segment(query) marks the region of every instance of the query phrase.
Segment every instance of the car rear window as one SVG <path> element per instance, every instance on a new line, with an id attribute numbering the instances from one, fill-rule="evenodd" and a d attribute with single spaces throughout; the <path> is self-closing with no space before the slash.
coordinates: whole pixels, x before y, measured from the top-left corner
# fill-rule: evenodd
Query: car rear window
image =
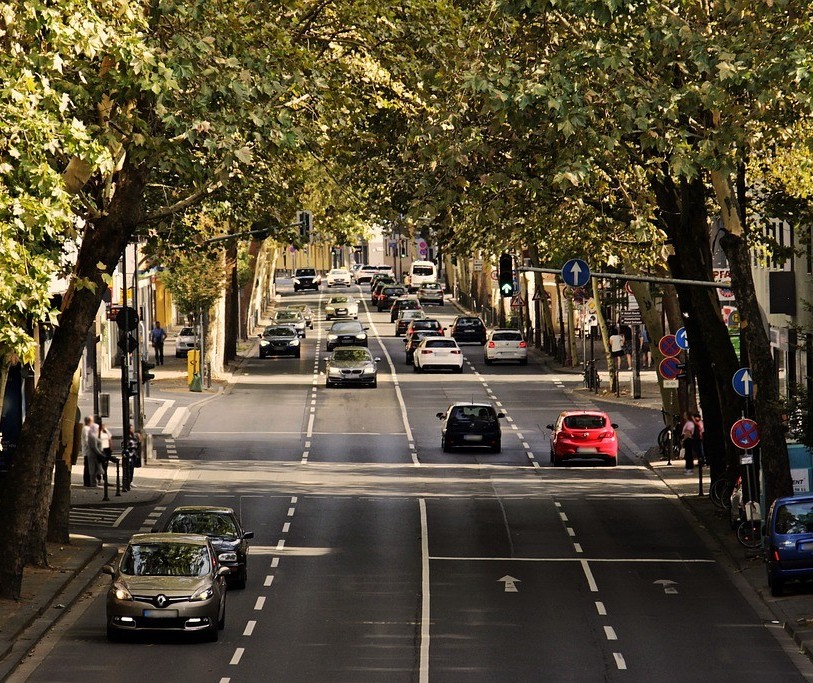
<path id="1" fill-rule="evenodd" d="M 178 334 L 178 336 L 194 336 L 195 334 L 193 328 L 189 327 L 183 327 Z"/>
<path id="2" fill-rule="evenodd" d="M 776 519 L 776 532 L 785 535 L 796 535 L 800 534 L 813 533 L 813 504 L 809 501 L 802 503 L 790 503 L 782 506 L 777 510 Z"/>
<path id="3" fill-rule="evenodd" d="M 484 325 L 481 320 L 477 318 L 461 318 L 457 320 L 456 325 L 462 327 L 469 327 L 467 326 L 476 327 Z"/>
<path id="4" fill-rule="evenodd" d="M 406 291 L 402 288 L 384 288 L 384 294 L 388 296 L 399 296 L 401 295 Z"/>
<path id="5" fill-rule="evenodd" d="M 492 422 L 496 420 L 496 414 L 492 408 L 485 406 L 458 406 L 453 409 L 451 416 L 452 422 L 460 422 L 483 421 Z"/>
<path id="6" fill-rule="evenodd" d="M 564 418 L 564 426 L 569 429 L 599 429 L 605 427 L 606 421 L 604 417 L 599 415 L 577 415 L 573 416 L 568 416 Z"/>
<path id="7" fill-rule="evenodd" d="M 492 339 L 495 341 L 522 341 L 522 336 L 520 333 L 512 332 L 498 332 L 493 334 Z"/>
<path id="8" fill-rule="evenodd" d="M 439 348 L 457 348 L 457 343 L 451 339 L 440 338 L 436 340 L 432 338 L 426 342 L 426 347 Z"/>
<path id="9" fill-rule="evenodd" d="M 413 275 L 424 276 L 430 276 L 434 274 L 434 268 L 429 266 L 413 266 L 412 271 Z"/>

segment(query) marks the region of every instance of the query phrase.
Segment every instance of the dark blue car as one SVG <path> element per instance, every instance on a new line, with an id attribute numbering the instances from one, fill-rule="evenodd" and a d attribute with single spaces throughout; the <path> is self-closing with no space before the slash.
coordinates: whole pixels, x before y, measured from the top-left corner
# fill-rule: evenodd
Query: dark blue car
<path id="1" fill-rule="evenodd" d="M 780 596 L 787 581 L 813 579 L 813 493 L 789 497 L 778 498 L 769 509 L 766 531 L 765 548 L 769 586 L 773 596 Z"/>

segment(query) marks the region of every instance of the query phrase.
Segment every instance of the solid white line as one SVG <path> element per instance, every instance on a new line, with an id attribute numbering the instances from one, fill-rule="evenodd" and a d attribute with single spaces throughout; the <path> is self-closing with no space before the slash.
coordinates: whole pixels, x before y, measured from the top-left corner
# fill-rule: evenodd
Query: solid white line
<path id="1" fill-rule="evenodd" d="M 595 558 L 555 557 L 544 558 L 540 557 L 484 557 L 462 556 L 430 556 L 429 560 L 438 561 L 458 561 L 489 562 L 493 561 L 506 562 L 572 562 L 613 563 L 653 563 L 676 564 L 714 564 L 717 560 L 707 559 L 686 559 L 664 558 Z"/>
<path id="2" fill-rule="evenodd" d="M 168 410 L 174 405 L 175 401 L 174 399 L 155 399 L 157 400 L 161 400 L 163 403 L 155 412 L 144 426 L 144 429 L 150 429 L 155 428 Z"/>
<path id="3" fill-rule="evenodd" d="M 607 614 L 606 608 L 603 602 L 599 601 L 596 601 L 595 604 L 598 614 L 602 616 L 606 616 Z"/>
<path id="4" fill-rule="evenodd" d="M 244 636 L 251 636 L 255 627 L 257 622 L 253 620 L 249 620 L 246 625 L 245 629 L 243 633 Z"/>
<path id="5" fill-rule="evenodd" d="M 613 653 L 614 658 L 618 669 L 621 670 L 626 670 L 627 666 L 623 656 L 621 653 Z"/>
<path id="6" fill-rule="evenodd" d="M 288 533 L 290 529 L 291 524 L 289 522 L 285 522 L 283 526 L 282 533 Z"/>
<path id="7" fill-rule="evenodd" d="M 604 631 L 606 636 L 608 640 L 616 640 L 618 639 L 616 634 L 612 626 L 604 626 Z"/>
<path id="8" fill-rule="evenodd" d="M 275 577 L 272 575 L 267 575 L 265 578 L 264 582 L 264 586 L 267 587 L 271 586 Z"/>
<path id="9" fill-rule="evenodd" d="M 419 506 L 421 529 L 421 552 L 422 594 L 421 617 L 420 644 L 419 683 L 429 683 L 429 656 L 430 638 L 429 627 L 431 614 L 430 609 L 430 586 L 428 540 L 428 527 L 425 501 L 422 497 L 419 501 Z"/>
<path id="10" fill-rule="evenodd" d="M 171 417 L 163 429 L 164 433 L 175 435 L 181 424 L 185 419 L 188 413 L 188 408 L 180 407 L 175 409 Z"/>
<path id="11" fill-rule="evenodd" d="M 130 511 L 134 509 L 132 506 L 125 509 L 112 525 L 114 528 L 118 527 Z M 158 516 L 160 516 L 160 512 L 159 514 Z"/>
<path id="12" fill-rule="evenodd" d="M 254 609 L 255 611 L 259 611 L 263 609 L 266 599 L 264 596 L 259 596 L 261 597 L 258 597 L 255 603 Z"/>
<path id="13" fill-rule="evenodd" d="M 589 588 L 591 592 L 598 592 L 598 588 L 591 570 L 589 566 L 588 561 L 583 559 L 580 563 L 587 579 Z"/>
<path id="14" fill-rule="evenodd" d="M 236 648 L 235 652 L 229 664 L 231 665 L 235 665 L 239 664 L 241 658 L 245 650 L 244 648 Z"/>

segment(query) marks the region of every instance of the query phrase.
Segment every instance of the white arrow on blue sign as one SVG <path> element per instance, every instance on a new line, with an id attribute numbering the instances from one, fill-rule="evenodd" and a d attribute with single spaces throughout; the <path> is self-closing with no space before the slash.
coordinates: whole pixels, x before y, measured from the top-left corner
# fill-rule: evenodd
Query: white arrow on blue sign
<path id="1" fill-rule="evenodd" d="M 568 285 L 572 287 L 584 287 L 590 280 L 590 270 L 588 265 L 584 260 L 578 259 L 570 259 L 564 265 L 561 272 L 563 281 Z"/>
<path id="2" fill-rule="evenodd" d="M 744 397 L 751 397 L 753 393 L 753 381 L 750 369 L 751 368 L 745 367 L 736 371 L 732 378 L 732 384 L 736 393 Z"/>
<path id="3" fill-rule="evenodd" d="M 675 340 L 678 346 L 683 350 L 689 350 L 689 344 L 685 327 L 680 327 L 675 333 Z"/>

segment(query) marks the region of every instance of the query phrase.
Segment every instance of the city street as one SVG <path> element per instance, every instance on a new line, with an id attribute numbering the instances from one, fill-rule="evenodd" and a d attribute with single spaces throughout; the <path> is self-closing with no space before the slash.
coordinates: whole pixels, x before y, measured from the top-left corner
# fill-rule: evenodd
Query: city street
<path id="1" fill-rule="evenodd" d="M 105 636 L 105 595 L 111 579 L 103 575 L 11 680 L 137 682 L 146 679 L 219 683 L 245 681 L 707 681 L 813 681 L 809 660 L 792 656 L 786 634 L 763 623 L 668 487 L 640 459 L 662 426 L 654 412 L 626 404 L 610 406 L 621 437 L 618 466 L 551 467 L 548 424 L 564 409 L 608 409 L 608 405 L 569 390 L 582 384 L 581 375 L 552 373 L 538 363 L 485 365 L 480 344 L 464 344 L 464 372 L 415 372 L 404 360 L 404 346 L 388 316 L 370 307 L 368 288 L 347 288 L 361 299 L 359 319 L 369 330 L 369 349 L 379 360 L 378 388 L 325 388 L 326 322 L 318 313 L 298 358 L 259 358 L 256 348 L 221 395 L 195 406 L 172 443 L 172 466 L 183 469 L 183 482 L 149 509 L 139 509 L 103 531 L 91 525 L 71 529 L 121 545 L 149 519 L 160 520 L 177 505 L 216 504 L 235 508 L 246 530 L 253 531 L 246 588 L 228 593 L 226 626 L 216 644 L 158 634 L 112 645 Z M 502 413 L 502 451 L 441 451 L 439 413 L 455 401 L 489 401 Z M 297 294 L 281 286 L 278 307 L 296 301 L 322 309 L 326 293 Z M 458 311 L 449 301 L 426 312 L 447 326 Z M 160 458 L 168 461 L 166 443 L 155 443 Z"/>

